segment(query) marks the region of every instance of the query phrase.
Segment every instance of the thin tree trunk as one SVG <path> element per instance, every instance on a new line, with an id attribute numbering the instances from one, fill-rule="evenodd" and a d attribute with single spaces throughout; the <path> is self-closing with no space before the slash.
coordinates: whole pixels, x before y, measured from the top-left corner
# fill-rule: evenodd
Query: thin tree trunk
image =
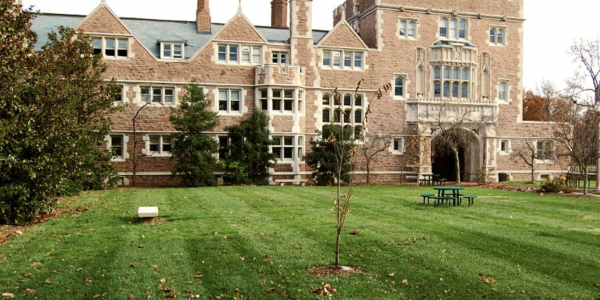
<path id="1" fill-rule="evenodd" d="M 583 194 L 586 195 L 588 194 L 588 185 L 589 187 L 588 178 L 588 170 L 586 165 L 586 168 L 584 170 L 584 190 Z"/>
<path id="2" fill-rule="evenodd" d="M 531 169 L 531 183 L 534 184 L 535 182 L 535 163 L 532 162 Z"/>
<path id="3" fill-rule="evenodd" d="M 456 183 L 459 184 L 461 183 L 460 172 L 461 174 L 460 166 L 459 155 L 458 150 L 454 150 L 455 159 L 456 167 Z"/>
<path id="4" fill-rule="evenodd" d="M 367 185 L 370 185 L 370 162 L 371 161 L 367 160 L 366 167 L 366 174 L 367 172 L 366 177 L 367 175 L 366 180 Z"/>

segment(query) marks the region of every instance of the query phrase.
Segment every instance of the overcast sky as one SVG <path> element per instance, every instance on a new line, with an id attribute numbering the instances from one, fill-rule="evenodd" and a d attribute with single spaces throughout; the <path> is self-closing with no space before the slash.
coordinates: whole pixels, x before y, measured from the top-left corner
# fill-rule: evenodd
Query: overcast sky
<path id="1" fill-rule="evenodd" d="M 577 69 L 571 57 L 566 53 L 573 41 L 580 39 L 600 39 L 600 0 L 573 0 L 567 1 L 525 0 L 524 14 L 526 18 L 524 44 L 524 87 L 531 90 L 544 79 L 554 82 L 559 88 L 564 87 L 564 81 Z M 122 17 L 130 17 L 177 20 L 195 20 L 196 0 L 105 0 L 116 14 Z M 22 0 L 25 7 L 34 5 L 34 9 L 44 12 L 87 15 L 99 4 L 101 0 Z M 270 25 L 270 0 L 242 0 L 242 11 L 254 25 Z M 313 28 L 329 30 L 332 26 L 332 10 L 344 0 L 313 0 Z M 210 0 L 212 22 L 225 23 L 237 13 L 239 0 Z M 487 1 L 507 1 L 505 0 L 483 0 Z"/>

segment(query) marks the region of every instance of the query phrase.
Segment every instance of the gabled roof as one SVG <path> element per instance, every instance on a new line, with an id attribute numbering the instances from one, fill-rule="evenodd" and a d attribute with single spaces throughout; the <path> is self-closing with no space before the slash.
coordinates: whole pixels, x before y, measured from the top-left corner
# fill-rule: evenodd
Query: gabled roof
<path id="1" fill-rule="evenodd" d="M 342 20 L 328 33 L 322 39 L 318 44 L 319 46 L 334 47 L 336 46 L 341 47 L 360 48 L 367 49 L 368 47 L 360 37 L 345 20 Z"/>
<path id="2" fill-rule="evenodd" d="M 178 40 L 187 41 L 185 48 L 185 53 L 186 59 L 190 59 L 201 49 L 214 39 L 217 34 L 224 28 L 224 24 L 213 23 L 211 33 L 198 33 L 196 29 L 196 21 L 179 21 L 159 20 L 132 18 L 120 18 L 120 20 L 143 45 L 147 49 L 156 57 L 160 57 L 160 50 L 157 44 L 157 40 Z M 52 31 L 57 31 L 59 26 L 63 26 L 75 28 L 81 24 L 88 16 L 76 15 L 52 14 L 48 13 L 39 15 L 32 21 L 32 28 L 38 35 L 38 41 L 35 48 L 39 50 L 48 40 L 46 35 Z M 274 43 L 289 44 L 290 34 L 289 29 L 283 28 L 275 28 L 263 26 L 255 26 L 257 32 L 269 43 Z M 313 30 L 313 34 L 314 44 L 317 44 L 327 35 L 328 31 L 320 30 Z"/>

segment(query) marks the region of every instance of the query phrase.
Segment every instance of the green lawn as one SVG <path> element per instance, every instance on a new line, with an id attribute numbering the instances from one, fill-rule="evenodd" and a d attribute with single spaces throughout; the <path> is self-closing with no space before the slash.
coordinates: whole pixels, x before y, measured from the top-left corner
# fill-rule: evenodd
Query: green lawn
<path id="1" fill-rule="evenodd" d="M 432 191 L 430 187 L 356 187 L 343 237 L 341 257 L 343 265 L 359 267 L 365 272 L 359 275 L 324 278 L 308 275 L 306 271 L 318 265 L 331 265 L 334 259 L 335 219 L 333 200 L 334 188 L 304 187 L 229 187 L 190 189 L 115 190 L 89 193 L 62 201 L 65 211 L 60 217 L 32 227 L 22 235 L 0 246 L 0 293 L 12 293 L 19 299 L 126 299 L 133 294 L 134 299 L 162 299 L 171 294 L 185 299 L 192 295 L 200 295 L 201 299 L 316 299 L 310 290 L 328 283 L 338 290 L 332 298 L 341 299 L 594 299 L 600 296 L 600 200 L 518 193 L 468 187 L 464 191 L 479 196 L 472 207 L 436 207 L 422 204 L 419 194 Z M 137 206 L 158 205 L 161 218 L 156 226 L 143 226 L 136 216 Z M 349 235 L 352 230 L 361 230 L 361 235 Z"/>

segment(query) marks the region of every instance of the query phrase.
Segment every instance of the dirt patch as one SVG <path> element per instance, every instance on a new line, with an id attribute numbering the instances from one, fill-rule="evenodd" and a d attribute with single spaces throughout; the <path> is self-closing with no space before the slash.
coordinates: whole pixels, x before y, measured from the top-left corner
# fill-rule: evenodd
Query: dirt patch
<path id="1" fill-rule="evenodd" d="M 0 225 L 0 244 L 7 242 L 11 238 L 23 234 L 27 230 L 33 225 L 28 226 L 12 225 Z M 37 224 L 42 223 L 50 219 L 53 219 L 60 215 L 61 211 L 57 210 L 52 213 L 43 213 L 38 216 L 34 219 L 33 224 Z"/>
<path id="2" fill-rule="evenodd" d="M 363 272 L 357 268 L 353 267 L 345 266 L 338 267 L 332 266 L 319 266 L 312 269 L 307 270 L 308 273 L 315 276 L 321 276 L 325 277 L 334 276 L 345 276 L 359 274 Z"/>

